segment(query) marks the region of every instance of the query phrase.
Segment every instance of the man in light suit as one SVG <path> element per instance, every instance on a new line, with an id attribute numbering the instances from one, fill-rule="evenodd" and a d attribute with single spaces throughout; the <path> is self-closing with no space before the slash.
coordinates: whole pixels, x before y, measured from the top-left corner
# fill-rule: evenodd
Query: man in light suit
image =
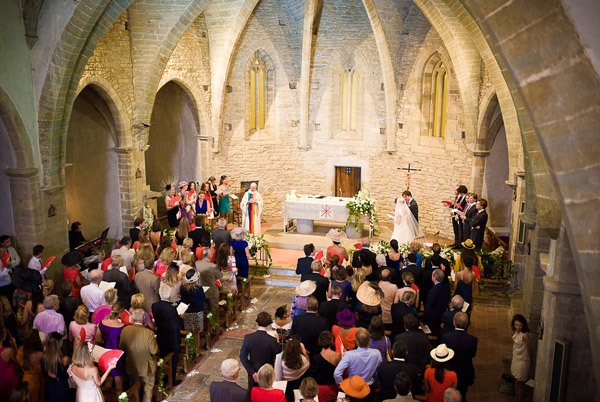
<path id="1" fill-rule="evenodd" d="M 272 319 L 269 313 L 263 311 L 258 314 L 256 320 L 258 327 L 256 332 L 249 334 L 244 337 L 240 352 L 240 361 L 248 373 L 248 388 L 249 390 L 258 384 L 257 371 L 265 364 L 274 365 L 275 357 L 281 350 L 280 346 L 275 339 L 266 332 L 266 327 L 272 323 Z"/>
<path id="2" fill-rule="evenodd" d="M 416 201 L 412 198 L 412 195 L 410 191 L 407 190 L 402 193 L 402 195 L 408 206 L 410 210 L 418 223 L 419 220 L 418 215 L 418 205 Z"/>
<path id="3" fill-rule="evenodd" d="M 150 259 L 142 261 L 137 260 L 136 273 L 134 279 L 135 285 L 139 292 L 144 294 L 145 298 L 145 302 L 144 309 L 147 311 L 151 311 L 152 304 L 160 300 L 159 294 L 160 278 L 155 275 L 153 271 L 154 265 L 154 260 Z"/>
<path id="4" fill-rule="evenodd" d="M 463 401 L 467 401 L 466 397 L 468 386 L 473 384 L 475 376 L 473 362 L 473 358 L 476 356 L 478 341 L 476 337 L 469 334 L 466 331 L 469 321 L 467 314 L 462 312 L 457 312 L 454 317 L 454 322 L 455 330 L 445 334 L 440 338 L 440 343 L 445 343 L 450 349 L 454 350 L 455 354 L 453 358 L 448 362 L 448 369 L 456 372 L 458 379 L 457 389 L 461 392 Z"/>
<path id="5" fill-rule="evenodd" d="M 471 230 L 470 237 L 475 245 L 477 250 L 481 249 L 483 244 L 486 224 L 487 224 L 488 217 L 486 209 L 488 205 L 487 200 L 483 198 L 477 201 L 476 206 L 477 212 L 470 222 L 471 226 Z"/>
<path id="6" fill-rule="evenodd" d="M 143 402 L 151 402 L 152 400 L 156 371 L 156 355 L 158 352 L 158 346 L 153 331 L 147 328 L 143 324 L 145 311 L 141 309 L 135 309 L 131 315 L 131 319 L 132 325 L 125 326 L 122 331 L 119 343 L 119 349 L 125 352 L 127 370 L 127 374 L 135 378 L 140 378 L 144 386 Z"/>
<path id="7" fill-rule="evenodd" d="M 236 382 L 239 374 L 240 368 L 237 360 L 233 359 L 225 359 L 221 365 L 221 373 L 225 380 L 221 382 L 212 382 L 210 385 L 210 398 L 211 402 L 245 402 L 247 397 L 247 390 L 239 386 Z"/>

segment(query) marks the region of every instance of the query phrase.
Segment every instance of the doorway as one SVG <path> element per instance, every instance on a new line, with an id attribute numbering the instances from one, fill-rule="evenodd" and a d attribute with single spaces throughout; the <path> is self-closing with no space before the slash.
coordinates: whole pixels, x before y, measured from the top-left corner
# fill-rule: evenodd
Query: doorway
<path id="1" fill-rule="evenodd" d="M 359 167 L 335 166 L 335 184 L 333 196 L 340 197 L 353 197 L 361 190 L 361 168 Z"/>

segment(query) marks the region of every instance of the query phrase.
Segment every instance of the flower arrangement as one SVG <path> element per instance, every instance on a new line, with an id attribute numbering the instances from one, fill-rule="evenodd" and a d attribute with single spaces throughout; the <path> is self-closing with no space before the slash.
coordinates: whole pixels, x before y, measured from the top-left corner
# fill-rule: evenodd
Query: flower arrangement
<path id="1" fill-rule="evenodd" d="M 218 326 L 219 325 L 217 320 L 214 316 L 212 312 L 209 312 L 206 317 L 208 322 L 210 326 L 213 330 L 216 330 Z"/>
<path id="2" fill-rule="evenodd" d="M 491 277 L 497 279 L 503 279 L 511 275 L 510 265 L 508 265 L 508 269 L 506 268 L 507 264 L 503 260 L 503 256 L 505 249 L 501 245 L 493 251 L 489 252 L 480 251 L 481 261 L 485 271 L 484 272 L 490 273 Z"/>
<path id="3" fill-rule="evenodd" d="M 390 248 L 390 244 L 387 242 L 383 240 L 382 240 L 378 242 L 370 245 L 369 249 L 376 254 L 379 254 L 386 255 Z"/>
<path id="4" fill-rule="evenodd" d="M 163 236 L 168 236 L 168 237 L 172 242 L 174 239 L 174 231 L 172 228 L 168 227 L 163 230 Z"/>
<path id="5" fill-rule="evenodd" d="M 227 304 L 228 314 L 233 315 L 234 313 L 234 304 L 233 295 L 230 291 L 230 293 L 227 293 Z"/>
<path id="6" fill-rule="evenodd" d="M 408 241 L 407 243 L 401 244 L 399 246 L 399 252 L 402 256 L 404 260 L 406 260 L 408 256 L 408 255 L 411 251 L 410 250 L 410 244 Z"/>
<path id="7" fill-rule="evenodd" d="M 379 220 L 376 213 L 376 201 L 372 198 L 367 190 L 362 190 L 347 203 L 346 206 L 349 211 L 349 215 L 345 226 L 352 225 L 356 227 L 361 227 L 361 220 L 363 216 L 367 216 L 369 219 L 370 232 L 375 235 L 379 228 L 378 224 Z"/>
<path id="8" fill-rule="evenodd" d="M 249 245 L 249 252 L 251 256 L 254 260 L 256 265 L 258 265 L 258 260 L 260 255 L 262 250 L 266 259 L 265 267 L 270 268 L 272 264 L 272 258 L 269 246 L 263 235 L 251 234 L 250 232 L 245 239 Z"/>
<path id="9" fill-rule="evenodd" d="M 142 218 L 144 219 L 143 228 L 150 232 L 154 219 L 154 213 L 152 209 L 148 206 L 147 205 L 142 208 Z"/>
<path id="10" fill-rule="evenodd" d="M 455 262 L 457 254 L 450 248 L 446 246 L 441 246 L 440 252 L 440 256 L 449 262 L 451 266 L 453 266 Z M 424 258 L 430 258 L 433 254 L 432 250 L 430 248 L 426 249 L 422 252 Z"/>
<path id="11" fill-rule="evenodd" d="M 118 397 L 118 401 L 121 402 L 129 402 L 129 400 L 128 396 L 126 392 L 122 392 Z"/>
<path id="12" fill-rule="evenodd" d="M 186 336 L 185 338 L 187 353 L 188 362 L 192 362 L 197 355 L 196 353 L 195 342 L 195 338 L 192 332 L 189 332 Z"/>
<path id="13" fill-rule="evenodd" d="M 165 389 L 165 380 L 164 365 L 164 361 L 162 358 L 158 360 L 157 365 L 158 390 L 159 393 L 166 397 L 168 394 Z M 121 395 L 118 400 L 121 401 Z M 128 402 L 128 400 L 126 400 L 122 402 Z"/>

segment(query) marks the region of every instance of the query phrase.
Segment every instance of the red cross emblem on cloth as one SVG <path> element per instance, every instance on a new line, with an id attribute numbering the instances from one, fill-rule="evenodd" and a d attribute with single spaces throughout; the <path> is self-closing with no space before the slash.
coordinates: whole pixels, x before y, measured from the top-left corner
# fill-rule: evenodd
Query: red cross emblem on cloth
<path id="1" fill-rule="evenodd" d="M 327 205 L 323 205 L 321 208 L 320 215 L 321 218 L 326 219 L 331 219 L 333 218 L 333 214 L 331 206 Z"/>

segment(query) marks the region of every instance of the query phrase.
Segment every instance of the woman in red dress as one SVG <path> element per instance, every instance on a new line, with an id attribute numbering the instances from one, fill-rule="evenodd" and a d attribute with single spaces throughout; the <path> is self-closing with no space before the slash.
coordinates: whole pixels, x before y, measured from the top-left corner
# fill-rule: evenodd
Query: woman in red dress
<path id="1" fill-rule="evenodd" d="M 82 260 L 82 254 L 77 251 L 71 251 L 62 257 L 61 262 L 64 267 L 63 271 L 63 275 L 65 279 L 73 284 L 73 290 L 70 296 L 80 297 L 80 292 L 82 285 L 83 287 L 84 280 L 83 276 L 80 271 L 80 264 Z"/>

